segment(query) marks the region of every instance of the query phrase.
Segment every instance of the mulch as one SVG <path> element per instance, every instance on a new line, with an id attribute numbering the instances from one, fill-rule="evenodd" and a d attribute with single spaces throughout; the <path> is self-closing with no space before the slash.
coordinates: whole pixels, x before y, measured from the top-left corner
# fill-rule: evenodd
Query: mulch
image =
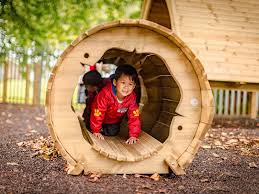
<path id="1" fill-rule="evenodd" d="M 36 139 L 47 139 L 49 135 L 45 119 L 44 108 L 24 105 L 20 105 L 0 104 L 0 193 L 213 193 L 217 194 L 222 193 L 258 193 L 259 189 L 259 150 L 258 146 L 259 130 L 255 128 L 245 129 L 237 126 L 224 128 L 224 123 L 218 124 L 211 129 L 206 137 L 203 145 L 197 154 L 193 162 L 188 168 L 185 176 L 176 176 L 173 174 L 160 175 L 158 182 L 149 177 L 152 175 L 99 175 L 96 179 L 94 174 L 74 176 L 68 175 L 65 170 L 66 166 L 66 161 L 61 157 L 44 158 L 37 154 L 29 147 L 21 146 L 22 142 L 31 142 Z"/>

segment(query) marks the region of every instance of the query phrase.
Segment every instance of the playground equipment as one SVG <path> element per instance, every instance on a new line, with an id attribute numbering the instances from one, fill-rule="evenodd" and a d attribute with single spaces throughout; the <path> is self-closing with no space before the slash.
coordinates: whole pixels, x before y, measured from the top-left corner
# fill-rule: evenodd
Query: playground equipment
<path id="1" fill-rule="evenodd" d="M 252 118 L 256 119 L 259 115 L 258 109 L 259 73 L 259 60 L 258 56 L 259 50 L 259 14 L 258 10 L 259 4 L 257 0 L 219 0 L 215 1 L 209 0 L 144 0 L 143 2 L 141 18 L 151 21 L 164 26 L 176 33 L 194 52 L 197 57 L 199 58 L 203 65 L 209 81 L 212 88 L 217 89 L 223 89 L 232 90 L 231 99 L 234 105 L 234 91 L 244 91 L 248 92 L 248 115 Z M 223 109 L 227 110 L 228 106 Z M 237 113 L 238 117 L 241 114 Z"/>
<path id="2" fill-rule="evenodd" d="M 169 173 L 169 168 L 177 175 L 184 174 L 184 170 L 192 161 L 200 146 L 201 142 L 210 126 L 213 118 L 214 106 L 212 92 L 201 62 L 183 41 L 173 32 L 169 29 L 149 21 L 141 20 L 120 20 L 100 25 L 79 36 L 64 52 L 60 57 L 52 72 L 48 84 L 47 91 L 46 106 L 48 126 L 52 137 L 57 147 L 70 166 L 69 174 L 80 174 L 83 170 L 86 172 L 90 171 L 106 173 Z M 119 136 L 115 137 L 105 137 L 105 140 L 98 140 L 89 132 L 81 128 L 78 116 L 71 108 L 71 99 L 81 71 L 80 63 L 93 64 L 101 59 L 108 59 L 115 64 L 120 60 L 133 65 L 138 71 L 141 83 L 141 105 L 142 132 L 139 143 L 132 145 L 125 144 L 127 128 L 123 127 Z"/>

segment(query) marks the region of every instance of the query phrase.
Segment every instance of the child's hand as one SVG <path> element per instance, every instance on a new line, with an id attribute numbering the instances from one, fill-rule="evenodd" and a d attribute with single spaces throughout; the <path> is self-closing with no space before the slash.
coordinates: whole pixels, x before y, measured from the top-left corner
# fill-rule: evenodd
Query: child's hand
<path id="1" fill-rule="evenodd" d="M 126 144 L 134 144 L 138 142 L 140 140 L 138 138 L 134 137 L 130 137 L 126 142 Z"/>
<path id="2" fill-rule="evenodd" d="M 102 134 L 100 133 L 93 133 L 94 136 L 101 140 L 104 140 L 104 138 Z"/>

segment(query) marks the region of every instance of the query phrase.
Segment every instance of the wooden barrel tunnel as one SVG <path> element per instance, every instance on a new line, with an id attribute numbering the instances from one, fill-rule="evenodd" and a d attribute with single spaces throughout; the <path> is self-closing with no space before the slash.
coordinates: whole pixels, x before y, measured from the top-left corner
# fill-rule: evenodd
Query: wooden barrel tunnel
<path id="1" fill-rule="evenodd" d="M 184 170 L 192 161 L 212 121 L 214 110 L 213 96 L 202 65 L 199 60 L 182 40 L 170 30 L 157 24 L 144 20 L 120 20 L 98 26 L 81 35 L 68 47 L 60 57 L 52 72 L 48 83 L 46 103 L 46 110 L 49 129 L 56 146 L 70 165 L 69 174 L 76 174 L 91 171 L 106 173 L 168 173 L 170 168 L 176 174 L 184 174 Z M 143 132 L 140 137 L 140 144 L 134 145 L 126 145 L 123 138 L 127 131 L 126 127 L 122 127 L 122 136 L 111 138 L 105 137 L 104 141 L 96 140 L 91 133 L 87 133 L 88 141 L 84 137 L 77 116 L 71 109 L 71 100 L 78 77 L 81 72 L 80 63 L 93 64 L 102 58 L 109 59 L 113 63 L 121 64 L 119 60 L 133 65 L 138 71 L 141 84 L 141 103 L 142 111 L 141 115 Z"/>

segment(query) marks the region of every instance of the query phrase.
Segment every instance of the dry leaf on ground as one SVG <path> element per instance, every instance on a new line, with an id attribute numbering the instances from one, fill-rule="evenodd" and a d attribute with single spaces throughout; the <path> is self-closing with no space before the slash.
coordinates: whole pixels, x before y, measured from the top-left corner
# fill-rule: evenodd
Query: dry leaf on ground
<path id="1" fill-rule="evenodd" d="M 220 157 L 218 154 L 214 153 L 211 154 L 215 157 Z"/>
<path id="2" fill-rule="evenodd" d="M 210 149 L 213 148 L 209 145 L 202 145 L 201 147 L 205 149 Z"/>
<path id="3" fill-rule="evenodd" d="M 15 162 L 8 162 L 5 164 L 15 166 L 19 166 L 19 164 Z"/>
<path id="4" fill-rule="evenodd" d="M 258 168 L 258 166 L 254 163 L 256 162 L 251 162 L 250 164 L 249 162 L 249 167 L 252 168 Z"/>
<path id="5" fill-rule="evenodd" d="M 149 177 L 155 181 L 159 181 L 160 179 L 160 175 L 158 173 L 155 173 Z"/>

